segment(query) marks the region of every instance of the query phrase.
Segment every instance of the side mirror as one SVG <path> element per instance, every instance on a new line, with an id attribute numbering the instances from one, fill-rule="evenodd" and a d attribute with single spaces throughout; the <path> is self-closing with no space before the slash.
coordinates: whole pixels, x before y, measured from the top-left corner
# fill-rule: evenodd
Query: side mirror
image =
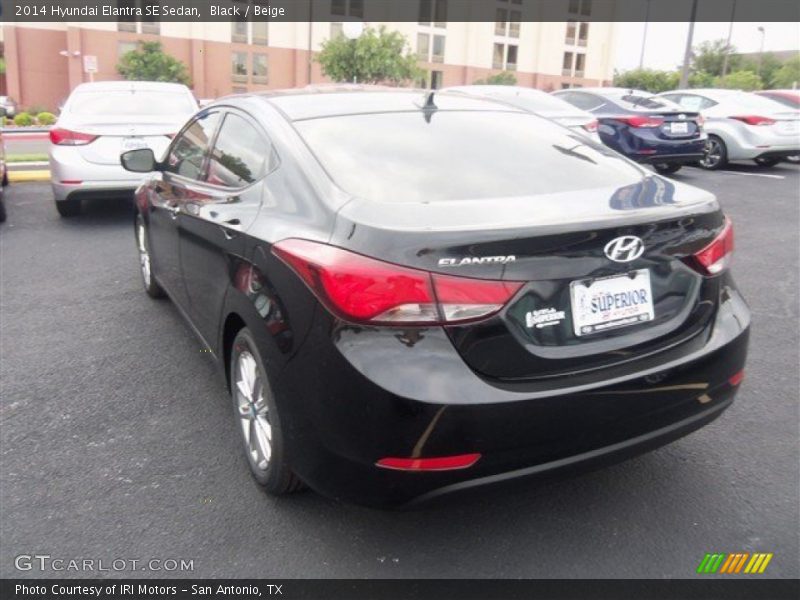
<path id="1" fill-rule="evenodd" d="M 157 162 L 151 148 L 141 148 L 139 149 L 131 150 L 124 153 L 120 156 L 121 164 L 128 171 L 139 173 L 148 173 L 157 169 Z"/>

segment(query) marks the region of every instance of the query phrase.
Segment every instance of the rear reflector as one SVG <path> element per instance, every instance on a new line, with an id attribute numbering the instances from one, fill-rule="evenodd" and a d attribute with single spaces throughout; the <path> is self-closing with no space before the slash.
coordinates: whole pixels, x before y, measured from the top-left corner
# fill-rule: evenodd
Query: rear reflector
<path id="1" fill-rule="evenodd" d="M 442 275 L 388 263 L 325 244 L 298 239 L 287 239 L 273 245 L 272 252 L 296 272 L 329 311 L 348 321 L 387 325 L 430 324 L 447 324 L 484 318 L 500 310 L 522 286 L 522 282 L 493 281 Z"/>
<path id="2" fill-rule="evenodd" d="M 77 185 L 82 183 L 82 180 L 61 180 L 60 182 L 61 184 L 72 185 Z"/>
<path id="3" fill-rule="evenodd" d="M 664 124 L 664 118 L 659 116 L 640 116 L 626 116 L 612 117 L 616 120 L 627 124 L 635 128 L 652 128 L 659 127 Z"/>
<path id="4" fill-rule="evenodd" d="M 767 126 L 775 124 L 776 120 L 766 117 L 754 115 L 742 115 L 740 116 L 731 116 L 730 118 L 743 122 L 749 125 L 758 126 Z"/>
<path id="5" fill-rule="evenodd" d="M 732 222 L 726 216 L 723 228 L 719 235 L 709 244 L 701 250 L 693 255 L 706 274 L 713 275 L 719 274 L 729 266 L 734 248 L 734 238 Z"/>
<path id="6" fill-rule="evenodd" d="M 389 469 L 408 471 L 441 471 L 462 469 L 470 467 L 476 463 L 480 458 L 482 454 L 476 453 L 444 457 L 426 458 L 383 458 L 376 462 L 376 466 Z"/>
<path id="7" fill-rule="evenodd" d="M 728 383 L 734 387 L 739 385 L 743 381 L 744 377 L 744 370 L 741 370 L 729 378 Z"/>
<path id="8" fill-rule="evenodd" d="M 54 128 L 50 130 L 49 135 L 50 141 L 55 145 L 67 145 L 71 146 L 86 145 L 95 140 L 98 136 L 69 130 L 61 128 Z"/>

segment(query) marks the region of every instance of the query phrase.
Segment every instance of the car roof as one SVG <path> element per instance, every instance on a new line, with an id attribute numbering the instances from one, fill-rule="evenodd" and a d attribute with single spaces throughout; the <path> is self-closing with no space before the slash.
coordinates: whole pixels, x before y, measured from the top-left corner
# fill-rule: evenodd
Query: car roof
<path id="1" fill-rule="evenodd" d="M 90 82 L 79 84 L 74 91 L 86 91 L 97 92 L 126 90 L 147 91 L 180 91 L 189 92 L 188 88 L 183 84 L 162 82 L 138 81 L 104 81 L 100 82 Z"/>
<path id="2" fill-rule="evenodd" d="M 686 94 L 695 94 L 704 96 L 721 98 L 747 92 L 740 90 L 713 88 L 690 88 L 686 89 L 669 90 L 658 95 L 685 93 Z"/>
<path id="3" fill-rule="evenodd" d="M 431 96 L 437 110 L 466 110 L 479 111 L 484 110 L 526 112 L 486 98 L 466 96 L 462 94 L 439 91 L 377 86 L 343 85 L 313 86 L 296 89 L 273 91 L 249 95 L 259 98 L 280 110 L 288 119 L 293 121 L 306 119 L 369 113 L 421 111 Z"/>

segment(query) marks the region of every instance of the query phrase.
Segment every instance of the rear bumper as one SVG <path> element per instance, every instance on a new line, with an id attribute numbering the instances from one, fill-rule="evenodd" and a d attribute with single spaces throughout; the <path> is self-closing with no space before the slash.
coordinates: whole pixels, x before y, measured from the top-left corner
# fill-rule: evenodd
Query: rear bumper
<path id="1" fill-rule="evenodd" d="M 653 155 L 635 158 L 638 162 L 648 164 L 689 164 L 697 162 L 704 158 L 705 154 L 701 152 L 696 154 L 696 153 L 656 155 Z"/>
<path id="2" fill-rule="evenodd" d="M 56 201 L 61 201 L 76 197 L 130 194 L 146 179 L 148 175 L 138 176 L 126 170 L 120 165 L 93 164 L 84 160 L 73 147 L 56 147 L 51 147 L 49 161 L 53 193 Z"/>
<path id="3" fill-rule="evenodd" d="M 787 150 L 774 150 L 763 152 L 755 158 L 787 158 L 787 157 L 800 155 L 800 148 L 794 148 Z"/>
<path id="4" fill-rule="evenodd" d="M 276 380 L 275 389 L 284 426 L 289 460 L 297 474 L 312 488 L 330 497 L 373 506 L 400 506 L 422 502 L 456 492 L 520 478 L 531 478 L 620 460 L 674 440 L 710 422 L 731 404 L 737 388 L 728 379 L 743 369 L 747 351 L 749 311 L 737 292 L 727 289 L 704 347 L 670 362 L 656 359 L 627 368 L 626 372 L 606 368 L 591 379 L 562 377 L 555 381 L 498 385 L 481 378 L 467 367 L 441 328 L 406 332 L 358 328 L 328 320 L 321 314 L 294 360 L 289 362 Z M 480 452 L 481 458 L 471 467 L 454 471 L 410 472 L 384 469 L 375 465 L 382 458 L 438 457 Z M 316 365 L 315 377 L 308 377 L 308 364 Z"/>

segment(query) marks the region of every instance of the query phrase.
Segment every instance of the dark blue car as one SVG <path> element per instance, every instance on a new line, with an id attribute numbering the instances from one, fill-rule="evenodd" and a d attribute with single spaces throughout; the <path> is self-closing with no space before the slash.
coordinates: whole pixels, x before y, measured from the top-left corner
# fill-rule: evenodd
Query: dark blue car
<path id="1" fill-rule="evenodd" d="M 651 164 L 660 174 L 670 174 L 679 170 L 684 164 L 697 162 L 704 157 L 707 138 L 702 126 L 703 119 L 698 112 L 687 112 L 675 103 L 647 92 L 622 88 L 580 88 L 557 91 L 554 95 L 577 107 L 595 115 L 599 123 L 598 134 L 606 145 L 636 162 Z"/>

